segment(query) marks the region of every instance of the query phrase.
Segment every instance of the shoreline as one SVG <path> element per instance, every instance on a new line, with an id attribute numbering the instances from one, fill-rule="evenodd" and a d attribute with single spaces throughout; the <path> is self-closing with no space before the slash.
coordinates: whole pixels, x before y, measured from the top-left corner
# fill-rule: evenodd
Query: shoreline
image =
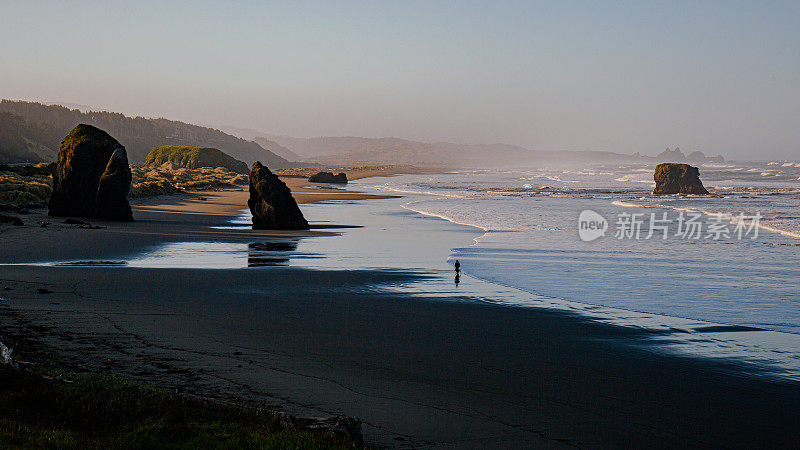
<path id="1" fill-rule="evenodd" d="M 88 225 L 64 224 L 64 217 L 48 217 L 46 207 L 30 210 L 24 217 L 24 226 L 0 225 L 0 236 L 5 246 L 0 253 L 0 264 L 87 259 L 82 257 L 88 250 L 100 258 L 115 254 L 134 254 L 141 249 L 154 246 L 166 241 L 201 241 L 205 239 L 242 241 L 270 237 L 333 236 L 336 230 L 290 230 L 212 229 L 213 226 L 225 227 L 231 217 L 238 216 L 243 209 L 247 209 L 248 192 L 246 186 L 241 189 L 200 190 L 131 199 L 135 222 L 109 222 L 93 219 L 80 219 Z M 298 204 L 303 204 L 337 200 L 355 200 L 397 198 L 397 195 L 383 195 L 344 190 L 294 177 L 281 177 L 290 189 Z M 376 176 L 391 176 L 406 172 L 392 169 L 383 170 L 367 167 L 353 172 L 354 179 Z M 37 247 L 29 245 L 32 240 L 41 246 Z"/>
<path id="2" fill-rule="evenodd" d="M 332 270 L 279 267 L 202 272 L 188 268 L 163 269 L 5 266 L 0 281 L 2 331 L 31 345 L 15 345 L 22 358 L 95 372 L 115 373 L 164 386 L 252 404 L 270 405 L 306 415 L 339 414 L 358 415 L 364 422 L 366 443 L 392 447 L 565 446 L 696 445 L 765 444 L 788 447 L 800 434 L 800 398 L 796 383 L 761 380 L 748 376 L 733 376 L 735 363 L 656 354 L 647 348 L 652 331 L 597 323 L 567 312 L 504 307 L 467 301 L 468 291 L 447 298 L 440 294 L 437 279 L 450 277 L 449 269 L 431 273 L 406 269 Z M 176 205 L 141 210 L 143 228 L 158 223 L 175 231 L 170 237 L 193 238 L 200 228 L 227 221 L 229 216 L 200 212 L 189 216 L 187 208 L 226 208 L 208 203 L 176 199 Z M 142 242 L 134 230 L 90 230 L 66 228 L 51 235 L 65 240 L 65 234 L 81 237 L 79 249 L 92 248 L 106 255 L 125 253 L 125 239 Z M 280 234 L 213 232 L 241 242 L 264 237 L 288 237 Z M 390 287 L 403 284 L 428 288 L 413 296 Z M 415 222 L 455 232 L 457 227 L 413 218 Z M 112 235 L 117 245 L 100 245 Z M 28 254 L 50 251 L 39 246 Z M 372 210 L 370 201 L 358 206 Z"/>

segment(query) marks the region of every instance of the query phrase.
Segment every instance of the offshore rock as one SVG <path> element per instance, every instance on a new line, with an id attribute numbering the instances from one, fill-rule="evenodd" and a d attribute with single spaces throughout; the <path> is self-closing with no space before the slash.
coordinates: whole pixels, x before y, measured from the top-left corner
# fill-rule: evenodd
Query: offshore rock
<path id="1" fill-rule="evenodd" d="M 267 168 L 257 161 L 253 165 L 249 175 L 249 187 L 250 197 L 248 201 L 248 205 L 253 217 L 253 229 L 271 229 L 302 230 L 309 229 L 308 223 L 304 217 L 286 184 L 282 181 Z"/>
<path id="2" fill-rule="evenodd" d="M 703 185 L 699 177 L 699 169 L 688 164 L 668 163 L 663 163 L 656 166 L 654 177 L 656 184 L 653 195 L 686 194 L 707 195 L 709 193 Z"/>
<path id="3" fill-rule="evenodd" d="M 132 221 L 133 217 L 127 196 L 131 183 L 131 173 L 125 148 L 106 132 L 90 125 L 81 124 L 75 127 L 62 141 L 56 165 L 53 171 L 53 188 L 49 203 L 49 216 L 60 216 L 86 217 L 120 221 Z"/>
<path id="4" fill-rule="evenodd" d="M 311 176 L 308 180 L 309 182 L 326 183 L 330 183 L 347 184 L 348 182 L 347 177 L 345 173 L 340 173 L 335 175 L 331 172 L 319 172 L 316 174 Z"/>

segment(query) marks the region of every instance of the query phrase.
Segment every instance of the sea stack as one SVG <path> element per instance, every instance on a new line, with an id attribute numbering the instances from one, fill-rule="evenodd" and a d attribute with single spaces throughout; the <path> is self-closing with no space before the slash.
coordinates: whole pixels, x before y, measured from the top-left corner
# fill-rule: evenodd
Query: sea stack
<path id="1" fill-rule="evenodd" d="M 328 183 L 347 184 L 348 182 L 347 177 L 345 173 L 340 173 L 335 175 L 331 172 L 319 172 L 316 174 L 311 176 L 308 180 L 310 182 L 324 183 Z"/>
<path id="2" fill-rule="evenodd" d="M 49 215 L 95 218 L 118 221 L 134 221 L 127 197 L 131 184 L 132 177 L 125 148 L 119 142 L 102 130 L 90 125 L 80 124 L 73 129 L 62 141 L 56 164 L 53 173 L 53 188 L 49 204 Z"/>
<path id="3" fill-rule="evenodd" d="M 663 163 L 656 166 L 654 177 L 656 185 L 652 195 L 688 194 L 705 195 L 710 194 L 703 185 L 699 177 L 699 169 L 688 164 L 670 163 Z"/>
<path id="4" fill-rule="evenodd" d="M 302 230 L 310 228 L 286 184 L 282 181 L 267 168 L 257 161 L 253 165 L 249 175 L 249 187 L 250 197 L 248 201 L 248 205 L 253 217 L 253 229 L 269 229 Z"/>

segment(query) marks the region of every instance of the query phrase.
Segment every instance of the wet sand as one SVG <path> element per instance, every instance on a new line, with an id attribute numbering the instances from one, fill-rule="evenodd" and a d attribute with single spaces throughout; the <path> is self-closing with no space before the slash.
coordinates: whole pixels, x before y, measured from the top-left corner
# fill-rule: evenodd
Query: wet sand
<path id="1" fill-rule="evenodd" d="M 5 266 L 0 271 L 0 337 L 15 348 L 18 359 L 68 368 L 111 373 L 201 395 L 268 405 L 305 415 L 347 414 L 362 418 L 367 443 L 389 447 L 740 447 L 794 447 L 800 438 L 800 391 L 798 384 L 736 374 L 736 361 L 718 362 L 655 353 L 647 349 L 647 331 L 595 323 L 567 313 L 461 302 L 456 298 L 410 297 L 381 288 L 395 283 L 426 283 L 427 273 L 397 270 L 312 270 L 288 267 L 219 270 L 80 267 Z M 287 233 L 211 229 L 240 209 L 239 193 L 203 193 L 205 201 L 188 196 L 164 197 L 135 205 L 136 223 L 126 224 L 95 223 L 106 228 L 86 229 L 60 224 L 3 230 L 0 263 L 62 259 L 113 259 L 157 242 L 225 240 L 246 242 Z"/>
<path id="2" fill-rule="evenodd" d="M 249 192 L 245 188 L 240 190 L 194 191 L 179 194 L 135 199 L 131 201 L 136 222 L 123 223 L 86 219 L 79 219 L 99 228 L 87 229 L 77 225 L 63 224 L 65 218 L 49 218 L 44 208 L 22 216 L 25 226 L 0 225 L 0 238 L 4 247 L 0 250 L 0 263 L 35 262 L 58 260 L 87 259 L 87 255 L 128 255 L 163 242 L 174 241 L 200 242 L 209 240 L 243 242 L 268 237 L 286 237 L 331 235 L 331 232 L 317 230 L 303 231 L 235 229 L 216 230 L 209 227 L 229 225 L 230 216 L 236 216 L 247 207 Z M 325 184 L 310 183 L 304 178 L 282 177 L 292 191 L 296 201 L 300 204 L 323 201 L 395 198 L 389 195 L 379 195 L 350 191 Z M 377 174 L 390 175 L 394 173 L 366 169 L 353 172 L 352 178 L 356 179 Z"/>

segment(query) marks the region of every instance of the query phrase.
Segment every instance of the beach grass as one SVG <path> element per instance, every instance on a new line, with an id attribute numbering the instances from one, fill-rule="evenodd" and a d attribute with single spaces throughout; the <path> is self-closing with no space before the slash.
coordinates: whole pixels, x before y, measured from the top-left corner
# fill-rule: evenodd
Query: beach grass
<path id="1" fill-rule="evenodd" d="M 22 208 L 31 208 L 40 207 L 46 205 L 52 191 L 52 178 L 49 176 L 27 176 L 12 172 L 0 172 L 0 203 L 7 203 Z"/>
<path id="2" fill-rule="evenodd" d="M 287 428 L 281 425 L 279 417 L 269 411 L 245 408 L 190 396 L 109 376 L 56 371 L 38 372 L 16 369 L 6 366 L 0 370 L 0 448 L 203 448 L 232 449 L 237 448 L 279 449 L 354 448 L 353 443 L 308 431 Z"/>
<path id="3" fill-rule="evenodd" d="M 211 168 L 206 166 L 194 169 L 176 168 L 168 163 L 158 167 L 141 166 L 131 165 L 132 175 L 131 197 L 144 197 L 181 192 L 187 190 L 205 190 L 226 189 L 247 186 L 248 182 L 248 176 L 230 171 L 222 167 Z"/>

